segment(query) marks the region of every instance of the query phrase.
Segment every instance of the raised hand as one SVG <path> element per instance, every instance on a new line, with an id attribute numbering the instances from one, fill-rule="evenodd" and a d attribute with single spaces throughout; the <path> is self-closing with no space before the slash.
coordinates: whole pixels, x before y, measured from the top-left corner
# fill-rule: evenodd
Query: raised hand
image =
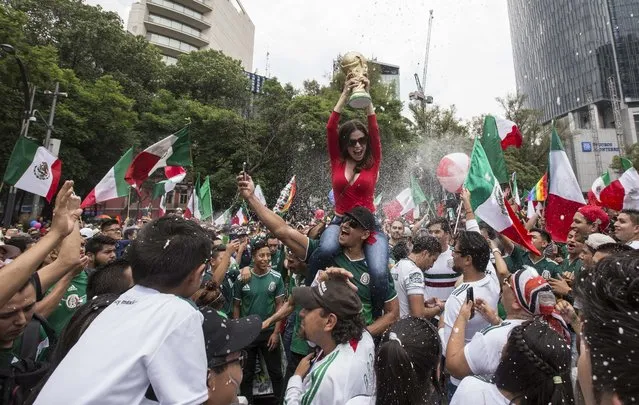
<path id="1" fill-rule="evenodd" d="M 238 191 L 242 198 L 247 199 L 254 195 L 255 187 L 254 183 L 250 175 L 244 172 L 240 172 L 236 179 L 238 184 Z"/>
<path id="2" fill-rule="evenodd" d="M 73 230 L 82 213 L 80 206 L 81 199 L 74 193 L 73 187 L 74 183 L 73 181 L 66 181 L 57 195 L 53 212 L 53 217 L 50 231 L 61 237 L 65 237 L 70 234 Z"/>

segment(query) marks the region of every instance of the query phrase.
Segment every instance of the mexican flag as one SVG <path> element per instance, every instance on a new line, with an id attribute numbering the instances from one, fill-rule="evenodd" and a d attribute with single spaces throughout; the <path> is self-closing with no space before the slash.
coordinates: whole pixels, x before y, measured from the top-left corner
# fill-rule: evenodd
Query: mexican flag
<path id="1" fill-rule="evenodd" d="M 419 204 L 427 200 L 427 199 L 416 179 L 412 175 L 411 178 L 410 187 L 403 190 L 397 195 L 395 199 L 384 206 L 383 211 L 388 219 L 393 220 L 418 208 Z M 413 216 L 419 216 L 416 212 Z"/>
<path id="2" fill-rule="evenodd" d="M 211 193 L 209 176 L 207 176 L 199 190 L 199 195 L 198 193 L 199 201 L 199 208 L 202 221 L 212 217 L 213 212 L 212 207 L 212 197 Z"/>
<path id="3" fill-rule="evenodd" d="M 161 199 L 159 205 L 159 217 L 163 217 L 166 213 L 166 194 L 161 195 Z"/>
<path id="4" fill-rule="evenodd" d="M 294 175 L 286 186 L 282 190 L 279 197 L 273 210 L 276 213 L 283 213 L 287 211 L 290 207 L 292 203 L 294 197 L 296 193 L 296 176 Z"/>
<path id="5" fill-rule="evenodd" d="M 506 165 L 501 144 L 501 140 L 498 129 L 495 117 L 488 115 L 484 118 L 483 131 L 480 141 L 486 156 L 487 156 L 494 175 L 500 183 L 507 183 L 509 179 L 508 173 L 506 169 Z"/>
<path id="6" fill-rule="evenodd" d="M 509 203 L 505 201 L 499 181 L 493 173 L 487 156 L 480 142 L 475 140 L 470 162 L 470 168 L 464 186 L 471 192 L 471 205 L 474 213 L 486 223 L 498 232 L 508 237 L 515 243 L 536 254 L 540 254 L 532 243 L 532 239 L 511 208 Z"/>
<path id="7" fill-rule="evenodd" d="M 521 207 L 521 201 L 518 189 L 516 177 L 516 172 L 513 172 L 511 178 L 511 191 L 514 198 L 515 202 L 520 209 Z"/>
<path id="8" fill-rule="evenodd" d="M 225 210 L 220 216 L 215 219 L 214 224 L 220 226 L 222 226 L 230 222 L 231 218 L 231 214 L 230 209 Z"/>
<path id="9" fill-rule="evenodd" d="M 624 209 L 639 210 L 639 175 L 633 165 L 628 159 L 622 158 L 622 166 L 624 170 L 623 174 L 616 180 L 609 183 L 609 185 L 601 190 L 600 197 L 600 201 L 604 206 L 618 211 Z"/>
<path id="10" fill-rule="evenodd" d="M 548 164 L 548 194 L 546 199 L 545 214 L 546 228 L 555 242 L 565 242 L 575 213 L 585 202 L 579 185 L 561 141 L 554 127 L 552 128 L 551 140 Z"/>
<path id="11" fill-rule="evenodd" d="M 169 192 L 174 190 L 176 185 L 184 179 L 186 175 L 186 168 L 179 166 L 166 166 L 164 169 L 167 180 L 160 181 L 154 185 L 152 196 L 152 199 L 155 199 L 159 197 L 164 196 Z"/>
<path id="12" fill-rule="evenodd" d="M 192 218 L 201 219 L 201 216 L 199 204 L 199 195 L 198 195 L 200 187 L 200 178 L 198 173 L 196 181 L 191 193 L 184 215 L 185 218 Z"/>
<path id="13" fill-rule="evenodd" d="M 20 136 L 14 147 L 8 162 L 4 177 L 4 182 L 17 188 L 46 198 L 49 203 L 56 192 L 61 175 L 62 161 L 52 154 L 45 148 L 34 141 L 22 136 Z"/>
<path id="14" fill-rule="evenodd" d="M 588 194 L 589 203 L 594 203 L 594 205 L 600 205 L 601 201 L 600 195 L 603 190 L 610 184 L 610 178 L 608 170 L 599 177 L 594 181 Z"/>
<path id="15" fill-rule="evenodd" d="M 236 213 L 231 220 L 231 224 L 234 225 L 244 225 L 248 223 L 248 219 L 244 214 L 243 208 L 241 206 L 238 211 Z"/>
<path id="16" fill-rule="evenodd" d="M 167 137 L 152 145 L 137 155 L 128 169 L 125 175 L 126 181 L 138 190 L 142 184 L 156 169 L 168 166 L 191 166 L 189 128 L 187 125 L 174 134 Z"/>
<path id="17" fill-rule="evenodd" d="M 262 189 L 260 185 L 258 185 L 255 187 L 254 194 L 255 196 L 258 200 L 263 206 L 267 206 L 267 205 Z"/>
<path id="18" fill-rule="evenodd" d="M 125 181 L 124 176 L 132 160 L 133 149 L 129 148 L 125 153 L 86 197 L 81 204 L 81 208 L 85 208 L 100 202 L 106 201 L 120 197 L 127 196 L 129 192 L 130 185 Z"/>
<path id="19" fill-rule="evenodd" d="M 523 138 L 521 133 L 517 125 L 513 122 L 509 120 L 502 118 L 498 117 L 494 117 L 497 127 L 500 140 L 502 150 L 506 150 L 510 145 L 516 148 L 520 148 L 522 143 Z"/>

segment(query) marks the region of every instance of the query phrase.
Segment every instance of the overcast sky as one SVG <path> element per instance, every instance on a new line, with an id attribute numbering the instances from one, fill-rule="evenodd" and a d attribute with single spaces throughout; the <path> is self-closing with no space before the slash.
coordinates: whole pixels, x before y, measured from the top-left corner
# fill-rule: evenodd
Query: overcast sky
<path id="1" fill-rule="evenodd" d="M 428 10 L 433 9 L 434 13 L 426 92 L 434 97 L 435 103 L 445 106 L 455 104 L 460 118 L 467 119 L 483 113 L 503 113 L 494 98 L 515 92 L 515 84 L 506 0 L 349 0 L 241 0 L 256 27 L 253 70 L 265 75 L 266 65 L 266 53 L 270 52 L 270 75 L 299 87 L 305 79 L 315 79 L 322 83 L 328 83 L 333 59 L 340 53 L 355 50 L 384 62 L 400 66 L 402 100 L 408 101 L 408 93 L 415 90 L 414 73 L 422 74 L 428 23 Z M 105 9 L 118 12 L 126 24 L 132 0 L 86 0 L 90 4 L 99 4 Z"/>

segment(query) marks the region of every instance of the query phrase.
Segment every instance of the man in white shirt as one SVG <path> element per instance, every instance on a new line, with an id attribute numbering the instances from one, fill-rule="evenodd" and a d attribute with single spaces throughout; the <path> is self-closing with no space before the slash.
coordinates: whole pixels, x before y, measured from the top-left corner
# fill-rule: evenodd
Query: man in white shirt
<path id="1" fill-rule="evenodd" d="M 446 301 L 454 289 L 459 276 L 453 269 L 453 261 L 452 252 L 450 244 L 451 238 L 451 230 L 449 222 L 446 218 L 436 218 L 428 223 L 427 227 L 429 234 L 437 239 L 440 244 L 440 254 L 430 269 L 424 272 L 425 280 L 425 298 L 437 298 L 442 301 Z"/>
<path id="2" fill-rule="evenodd" d="M 326 404 L 343 405 L 349 400 L 357 396 L 372 396 L 374 392 L 374 343 L 371 335 L 365 328 L 365 324 L 361 314 L 362 305 L 358 294 L 342 280 L 329 279 L 318 282 L 311 287 L 295 287 L 292 294 L 294 302 L 303 308 L 300 314 L 302 318 L 300 333 L 308 340 L 316 344 L 321 350 L 317 355 L 313 353 L 302 359 L 294 374 L 289 380 L 284 401 L 285 405 L 312 404 L 322 405 Z"/>
<path id="3" fill-rule="evenodd" d="M 482 299 L 490 309 L 496 312 L 500 294 L 500 287 L 496 277 L 490 274 L 491 270 L 487 270 L 490 256 L 490 249 L 487 242 L 480 233 L 471 231 L 460 231 L 453 252 L 453 269 L 463 277 L 462 282 L 451 294 L 445 305 L 444 316 L 444 331 L 442 341 L 444 352 L 446 352 L 447 343 L 453 331 L 454 324 L 462 307 L 469 297 L 468 292 L 473 290 L 473 300 Z M 467 323 L 465 335 L 466 343 L 470 341 L 473 335 L 491 324 L 479 314 L 475 314 Z M 451 377 L 449 388 L 449 397 L 450 399 L 460 381 Z"/>
<path id="4" fill-rule="evenodd" d="M 456 378 L 461 379 L 469 375 L 490 375 L 494 374 L 501 359 L 501 355 L 512 329 L 535 316 L 542 316 L 552 328 L 565 337 L 570 338 L 565 322 L 554 309 L 556 302 L 551 286 L 535 269 L 529 266 L 524 266 L 524 268 L 509 276 L 504 282 L 502 289 L 502 301 L 507 314 L 506 319 L 502 321 L 496 313 L 487 307 L 486 303 L 480 298 L 476 299 L 473 306 L 476 311 L 476 316 L 481 315 L 491 324 L 474 335 L 469 343 L 465 345 L 465 332 L 468 319 L 468 311 L 462 309 L 452 329 L 458 332 L 453 333 L 448 342 L 446 354 L 446 366 L 449 372 Z"/>
<path id="5" fill-rule="evenodd" d="M 635 249 L 639 249 L 639 211 L 635 210 L 625 209 L 618 214 L 617 219 L 614 225 L 614 235 L 620 242 L 628 245 Z"/>
<path id="6" fill-rule="evenodd" d="M 202 326 L 202 315 L 188 298 L 199 289 L 203 273 L 211 255 L 211 243 L 205 231 L 195 223 L 172 215 L 148 223 L 129 247 L 128 254 L 135 286 L 123 294 L 97 317 L 54 371 L 37 398 L 35 405 L 81 405 L 88 404 L 113 405 L 146 403 L 145 394 L 151 387 L 160 404 L 199 405 L 207 400 L 208 392 L 206 384 L 207 364 Z"/>
<path id="7" fill-rule="evenodd" d="M 431 317 L 439 313 L 442 309 L 436 308 L 427 310 L 424 304 L 424 296 L 425 288 L 423 271 L 430 269 L 441 253 L 441 247 L 439 241 L 435 238 L 431 236 L 418 236 L 413 241 L 413 245 L 412 250 L 408 257 L 399 261 L 391 270 L 391 275 L 393 278 L 400 305 L 400 318 L 404 318 L 408 316 L 421 317 Z"/>

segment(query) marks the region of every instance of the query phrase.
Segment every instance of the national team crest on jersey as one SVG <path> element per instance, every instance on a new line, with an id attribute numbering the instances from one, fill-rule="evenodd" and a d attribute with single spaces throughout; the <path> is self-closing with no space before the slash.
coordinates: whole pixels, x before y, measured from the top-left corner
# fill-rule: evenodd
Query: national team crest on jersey
<path id="1" fill-rule="evenodd" d="M 273 281 L 269 283 L 268 287 L 268 291 L 270 292 L 274 292 L 276 290 L 276 286 L 275 281 L 274 283 Z"/>
<path id="2" fill-rule="evenodd" d="M 360 278 L 360 282 L 364 285 L 368 285 L 370 280 L 370 275 L 367 273 L 363 273 Z"/>

